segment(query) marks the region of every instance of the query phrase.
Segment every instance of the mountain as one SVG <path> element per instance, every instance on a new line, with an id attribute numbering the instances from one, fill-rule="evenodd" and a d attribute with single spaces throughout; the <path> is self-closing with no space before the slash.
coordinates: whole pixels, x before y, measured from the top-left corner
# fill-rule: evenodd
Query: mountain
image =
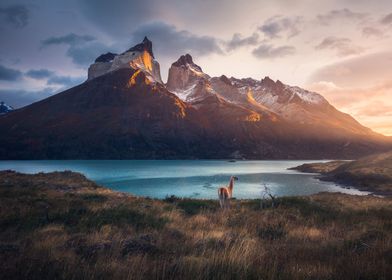
<path id="1" fill-rule="evenodd" d="M 6 104 L 2 101 L 0 103 L 0 115 L 5 114 L 14 110 L 12 107 Z"/>
<path id="2" fill-rule="evenodd" d="M 351 117 L 338 111 L 320 95 L 265 78 L 261 80 L 211 77 L 203 72 L 190 55 L 181 56 L 170 68 L 167 85 L 162 82 L 159 63 L 154 56 L 151 41 L 145 38 L 142 42 L 120 54 L 108 53 L 99 56 L 89 68 L 87 81 L 75 87 L 0 117 L 0 129 L 3 133 L 0 138 L 0 159 L 98 159 L 207 158 L 291 159 L 308 158 L 352 158 L 388 149 L 392 145 L 388 139 L 362 126 Z"/>
<path id="3" fill-rule="evenodd" d="M 90 80 L 117 70 L 119 69 L 128 68 L 139 69 L 143 71 L 151 82 L 155 81 L 163 84 L 160 74 L 160 67 L 158 62 L 154 58 L 152 50 L 152 43 L 146 36 L 143 41 L 139 44 L 129 49 L 125 52 L 121 54 L 107 53 L 100 56 L 96 59 L 94 64 L 90 65 L 88 72 L 88 80 Z"/>
<path id="4" fill-rule="evenodd" d="M 376 134 L 369 129 L 363 126 L 349 115 L 341 112 L 335 108 L 323 97 L 319 94 L 302 89 L 297 87 L 286 85 L 279 81 L 274 81 L 267 76 L 259 81 L 251 78 L 244 79 L 228 78 L 224 75 L 220 77 L 211 77 L 204 73 L 200 67 L 194 63 L 192 57 L 188 54 L 173 63 L 169 71 L 167 88 L 185 102 L 196 103 L 209 96 L 213 95 L 218 96 L 229 102 L 255 111 L 259 113 L 264 113 L 278 116 L 286 121 L 295 125 L 306 127 L 306 129 L 313 128 L 319 133 L 325 128 L 328 135 L 331 133 L 338 134 L 336 133 L 345 134 L 349 133 L 366 136 L 373 136 Z"/>

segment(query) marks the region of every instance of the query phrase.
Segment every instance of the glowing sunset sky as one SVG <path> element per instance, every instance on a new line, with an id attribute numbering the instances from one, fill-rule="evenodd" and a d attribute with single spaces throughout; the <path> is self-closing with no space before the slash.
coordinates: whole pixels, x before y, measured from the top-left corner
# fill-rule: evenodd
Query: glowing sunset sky
<path id="1" fill-rule="evenodd" d="M 240 78 L 249 77 L 260 79 L 265 76 L 321 93 L 337 108 L 352 115 L 363 124 L 383 134 L 392 136 L 392 0 L 337 0 L 321 1 L 299 0 L 249 1 L 227 0 L 146 0 L 142 1 L 106 0 L 33 1 L 2 0 L 0 6 L 0 99 L 15 107 L 20 107 L 68 88 L 85 80 L 88 66 L 98 55 L 107 51 L 120 52 L 139 42 L 147 35 L 152 41 L 156 59 L 161 63 L 162 77 L 166 81 L 168 68 L 181 54 L 190 53 L 205 72 L 212 76 L 228 75 Z"/>

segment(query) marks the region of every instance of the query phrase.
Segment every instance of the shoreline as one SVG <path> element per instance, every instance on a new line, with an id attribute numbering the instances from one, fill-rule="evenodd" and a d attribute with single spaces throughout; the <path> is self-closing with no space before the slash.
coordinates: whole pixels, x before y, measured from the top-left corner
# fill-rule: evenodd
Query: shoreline
<path id="1" fill-rule="evenodd" d="M 22 175 L 42 175 L 54 173 L 55 174 L 62 173 L 62 172 L 79 174 L 89 180 L 102 187 L 112 191 L 132 196 L 137 197 L 148 199 L 164 200 L 171 197 L 174 197 L 178 199 L 201 200 L 214 200 L 218 198 L 215 195 L 211 196 L 200 196 L 191 194 L 183 196 L 173 193 L 169 193 L 164 196 L 153 196 L 146 194 L 138 194 L 131 191 L 126 191 L 118 190 L 112 186 L 105 186 L 103 183 L 90 178 L 82 171 L 67 169 L 40 171 L 26 172 L 20 171 L 16 169 L 0 169 L 0 173 L 3 172 L 9 172 L 16 173 Z M 320 193 L 340 193 L 345 194 L 352 195 L 365 196 L 374 194 L 372 193 L 359 193 L 364 191 L 369 192 L 366 190 L 356 188 L 351 185 L 346 185 L 340 182 L 339 185 L 335 184 L 330 186 L 326 190 L 321 189 L 307 194 L 299 193 L 280 194 L 275 194 L 277 198 L 282 197 L 298 197 L 311 196 Z M 239 200 L 259 200 L 261 196 L 257 196 L 237 198 L 234 195 L 233 199 Z M 313 175 L 310 177 L 316 179 L 320 181 L 333 182 L 333 181 L 324 180 L 318 176 L 314 176 L 314 172 L 306 172 Z M 295 166 L 281 170 L 293 170 L 298 171 Z M 260 174 L 260 173 L 242 173 L 238 175 L 249 175 Z M 260 192 L 262 192 L 262 188 L 260 185 Z M 320 161 L 318 164 L 322 164 Z M 334 189 L 336 187 L 339 189 Z M 300 174 L 301 172 L 296 173 Z M 354 192 L 358 191 L 358 193 Z M 308 163 L 304 164 L 307 165 Z"/>
<path id="2" fill-rule="evenodd" d="M 234 274 L 236 279 L 302 279 L 308 277 L 316 279 L 356 279 L 366 275 L 370 278 L 383 279 L 390 275 L 390 266 L 385 266 L 390 256 L 392 230 L 390 218 L 392 214 L 392 199 L 369 196 L 360 196 L 338 193 L 320 193 L 308 196 L 278 197 L 275 201 L 256 199 L 232 200 L 230 210 L 221 210 L 218 200 L 182 199 L 171 197 L 163 200 L 139 197 L 119 192 L 100 186 L 79 173 L 69 171 L 31 174 L 25 174 L 9 171 L 0 171 L 0 258 L 0 274 L 6 279 L 52 279 L 59 275 L 64 279 L 129 279 L 129 274 L 138 279 L 155 279 L 157 274 L 163 279 L 231 279 Z M 371 266 L 365 265 L 375 259 L 379 260 Z"/>
<path id="3" fill-rule="evenodd" d="M 98 183 L 91 179 L 87 178 L 87 176 L 81 172 L 69 170 L 53 171 L 41 171 L 33 173 L 26 173 L 10 169 L 0 170 L 0 179 L 5 174 L 13 174 L 23 176 L 29 176 L 34 179 L 37 176 L 43 176 L 58 175 L 62 176 L 79 177 L 91 182 L 100 188 L 119 195 L 143 199 L 148 199 L 160 201 L 165 201 L 169 199 L 203 201 L 219 201 L 213 197 L 209 198 L 202 198 L 187 196 L 179 196 L 172 194 L 170 194 L 164 197 L 153 197 L 146 195 L 138 195 L 131 192 L 116 190 Z M 356 196 L 366 196 L 389 197 L 390 195 L 379 192 L 375 192 L 369 189 L 355 187 L 353 184 L 335 181 L 324 175 L 318 172 L 312 172 L 308 170 L 301 171 L 300 168 L 304 165 L 311 165 L 311 163 L 298 166 L 287 168 L 287 170 L 294 170 L 299 172 L 312 174 L 315 179 L 322 181 L 336 183 L 339 188 L 353 190 L 364 192 L 369 192 L 369 193 L 359 194 L 337 191 L 322 191 L 309 194 L 288 195 L 276 196 L 277 199 L 281 198 L 300 197 L 310 197 L 314 195 L 322 194 L 326 193 Z M 263 200 L 259 197 L 253 198 L 236 198 L 235 195 L 232 199 L 236 201 L 256 201 Z"/>
<path id="4" fill-rule="evenodd" d="M 322 181 L 331 182 L 344 186 L 351 187 L 361 191 L 371 192 L 374 195 L 387 196 L 392 197 L 392 175 L 390 172 L 390 164 L 389 162 L 392 154 L 391 152 L 387 154 L 376 155 L 353 161 L 332 161 L 321 163 L 321 162 L 304 164 L 294 167 L 288 169 L 306 173 L 315 174 L 315 178 L 316 178 Z"/>

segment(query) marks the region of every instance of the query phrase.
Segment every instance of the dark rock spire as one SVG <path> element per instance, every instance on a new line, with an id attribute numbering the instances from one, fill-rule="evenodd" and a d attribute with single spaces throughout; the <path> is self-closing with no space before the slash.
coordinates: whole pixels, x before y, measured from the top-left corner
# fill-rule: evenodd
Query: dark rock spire
<path id="1" fill-rule="evenodd" d="M 152 47 L 152 42 L 145 36 L 142 42 L 138 44 L 133 47 L 132 47 L 126 52 L 134 51 L 138 51 L 143 52 L 141 51 L 146 51 L 154 58 L 155 58 L 153 54 Z"/>

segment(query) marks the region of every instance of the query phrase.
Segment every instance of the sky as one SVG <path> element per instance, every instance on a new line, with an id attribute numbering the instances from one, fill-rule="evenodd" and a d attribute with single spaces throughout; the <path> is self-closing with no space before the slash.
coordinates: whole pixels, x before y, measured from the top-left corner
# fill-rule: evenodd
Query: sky
<path id="1" fill-rule="evenodd" d="M 47 97 L 78 84 L 86 79 L 88 66 L 101 54 L 110 51 L 119 53 L 140 42 L 147 36 L 153 43 L 154 56 L 160 62 L 163 80 L 167 79 L 168 67 L 183 54 L 189 53 L 204 72 L 212 76 L 225 75 L 229 77 L 261 79 L 265 76 L 320 93 L 336 108 L 353 116 L 364 125 L 387 136 L 392 134 L 392 0 L 320 0 L 316 1 L 306 0 L 154 0 L 133 1 L 119 0 L 41 0 L 19 1 L 0 0 L 0 100 L 17 108 Z"/>

